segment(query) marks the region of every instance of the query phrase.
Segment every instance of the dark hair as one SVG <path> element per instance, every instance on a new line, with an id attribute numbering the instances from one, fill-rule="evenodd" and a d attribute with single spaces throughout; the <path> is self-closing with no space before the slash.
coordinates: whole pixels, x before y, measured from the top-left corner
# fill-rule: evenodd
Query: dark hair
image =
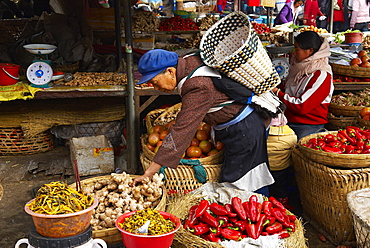
<path id="1" fill-rule="evenodd" d="M 323 42 L 323 41 L 319 35 L 316 32 L 312 31 L 306 31 L 299 34 L 295 39 L 295 43 L 296 41 L 300 48 L 306 50 L 312 48 L 313 50 L 313 54 L 319 50 Z"/>
<path id="2" fill-rule="evenodd" d="M 294 0 L 294 3 L 292 4 L 295 4 L 301 1 L 303 4 L 304 2 L 304 0 Z M 370 1 L 370 0 L 369 0 L 369 1 Z"/>
<path id="3" fill-rule="evenodd" d="M 367 0 L 366 3 L 369 4 L 370 4 L 370 0 Z"/>

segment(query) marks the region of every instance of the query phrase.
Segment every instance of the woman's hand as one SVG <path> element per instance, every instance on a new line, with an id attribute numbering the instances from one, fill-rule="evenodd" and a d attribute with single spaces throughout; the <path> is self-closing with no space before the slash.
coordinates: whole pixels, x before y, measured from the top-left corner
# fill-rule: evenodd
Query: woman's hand
<path id="1" fill-rule="evenodd" d="M 140 176 L 135 178 L 133 182 L 133 186 L 134 186 L 142 181 L 147 177 L 152 178 L 154 174 L 158 172 L 162 166 L 160 164 L 153 162 L 152 161 L 150 165 L 143 175 Z"/>

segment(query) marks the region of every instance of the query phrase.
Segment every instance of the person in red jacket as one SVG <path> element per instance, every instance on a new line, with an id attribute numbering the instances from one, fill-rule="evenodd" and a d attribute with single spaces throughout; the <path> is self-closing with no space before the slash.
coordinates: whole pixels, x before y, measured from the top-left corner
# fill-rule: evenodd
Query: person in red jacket
<path id="1" fill-rule="evenodd" d="M 217 0 L 217 3 L 215 11 L 222 14 L 225 9 L 227 5 L 227 0 Z"/>
<path id="2" fill-rule="evenodd" d="M 324 126 L 327 122 L 328 109 L 334 88 L 332 80 L 332 69 L 328 62 L 328 58 L 330 55 L 330 47 L 328 41 L 320 37 L 316 32 L 311 31 L 307 31 L 298 35 L 295 39 L 295 50 L 292 57 L 288 76 L 281 89 L 276 87 L 272 90 L 287 107 L 285 114 L 288 120 L 288 124 L 294 131 L 299 139 L 310 134 L 324 130 Z"/>
<path id="3" fill-rule="evenodd" d="M 304 11 L 303 24 L 308 26 L 312 26 L 316 27 L 316 19 L 319 15 L 320 17 L 318 18 L 322 21 L 326 19 L 326 17 L 320 10 L 317 0 L 308 0 L 305 2 Z"/>

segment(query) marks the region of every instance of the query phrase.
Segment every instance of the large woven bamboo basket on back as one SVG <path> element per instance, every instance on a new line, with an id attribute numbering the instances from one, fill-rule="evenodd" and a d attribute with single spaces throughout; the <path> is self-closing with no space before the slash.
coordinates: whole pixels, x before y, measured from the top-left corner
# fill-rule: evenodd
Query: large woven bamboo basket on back
<path id="1" fill-rule="evenodd" d="M 200 45 L 200 55 L 203 61 L 206 65 L 219 71 L 250 89 L 257 95 L 263 94 L 280 83 L 280 78 L 257 34 L 251 30 L 251 26 L 248 16 L 242 12 L 235 11 L 222 18 L 209 29 L 203 36 Z"/>
<path id="2" fill-rule="evenodd" d="M 112 244 L 110 245 L 116 244 L 122 242 L 122 236 L 120 231 L 115 227 L 111 228 L 109 228 L 102 230 L 93 230 L 93 233 L 92 238 L 99 238 L 104 240 L 107 244 Z M 81 188 L 88 187 L 88 186 L 93 184 L 97 181 L 107 179 L 111 176 L 109 175 L 103 175 L 105 176 L 100 176 L 87 179 L 81 181 Z M 160 201 L 157 206 L 156 205 L 154 209 L 155 209 L 159 211 L 165 211 L 166 207 L 167 197 L 167 191 L 165 187 L 162 187 L 163 193 Z M 75 184 L 73 184 L 69 185 L 73 188 L 77 188 Z M 131 175 L 130 174 L 131 178 L 135 178 L 138 176 L 136 175 Z"/>
<path id="3" fill-rule="evenodd" d="M 185 194 L 194 190 L 198 188 L 204 184 L 199 182 L 196 178 L 192 167 L 188 165 L 179 165 L 176 169 L 168 168 L 165 169 L 165 179 L 164 184 L 167 190 L 169 195 L 176 194 Z M 207 175 L 207 182 L 218 182 L 221 170 L 221 164 L 212 163 L 214 164 L 203 164 L 204 169 Z M 149 166 L 151 162 L 143 153 L 140 157 L 140 159 L 143 169 L 146 170 Z"/>
<path id="4" fill-rule="evenodd" d="M 329 167 L 324 164 L 318 163 L 305 156 L 302 152 L 300 148 L 294 148 L 292 156 L 296 180 L 299 191 L 300 198 L 303 210 L 303 216 L 311 225 L 328 239 L 332 243 L 336 245 L 342 245 L 355 246 L 355 237 L 351 213 L 346 198 L 348 193 L 355 190 L 370 187 L 370 168 L 356 169 L 334 169 Z"/>
<path id="5" fill-rule="evenodd" d="M 332 167 L 351 168 L 364 168 L 370 166 L 370 154 L 339 154 L 321 151 L 310 148 L 302 145 L 307 143 L 312 138 L 316 138 L 320 136 L 324 136 L 327 134 L 337 134 L 337 131 L 331 131 L 329 132 L 323 132 L 309 135 L 304 137 L 299 140 L 298 145 L 301 153 L 306 157 L 315 162 L 327 165 Z"/>

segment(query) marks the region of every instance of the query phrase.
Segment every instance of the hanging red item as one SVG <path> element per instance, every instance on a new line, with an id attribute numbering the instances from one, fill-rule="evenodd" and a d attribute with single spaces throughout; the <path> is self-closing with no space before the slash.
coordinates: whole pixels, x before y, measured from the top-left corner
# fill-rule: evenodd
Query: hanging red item
<path id="1" fill-rule="evenodd" d="M 260 0 L 248 0 L 248 5 L 249 7 L 260 6 Z"/>

